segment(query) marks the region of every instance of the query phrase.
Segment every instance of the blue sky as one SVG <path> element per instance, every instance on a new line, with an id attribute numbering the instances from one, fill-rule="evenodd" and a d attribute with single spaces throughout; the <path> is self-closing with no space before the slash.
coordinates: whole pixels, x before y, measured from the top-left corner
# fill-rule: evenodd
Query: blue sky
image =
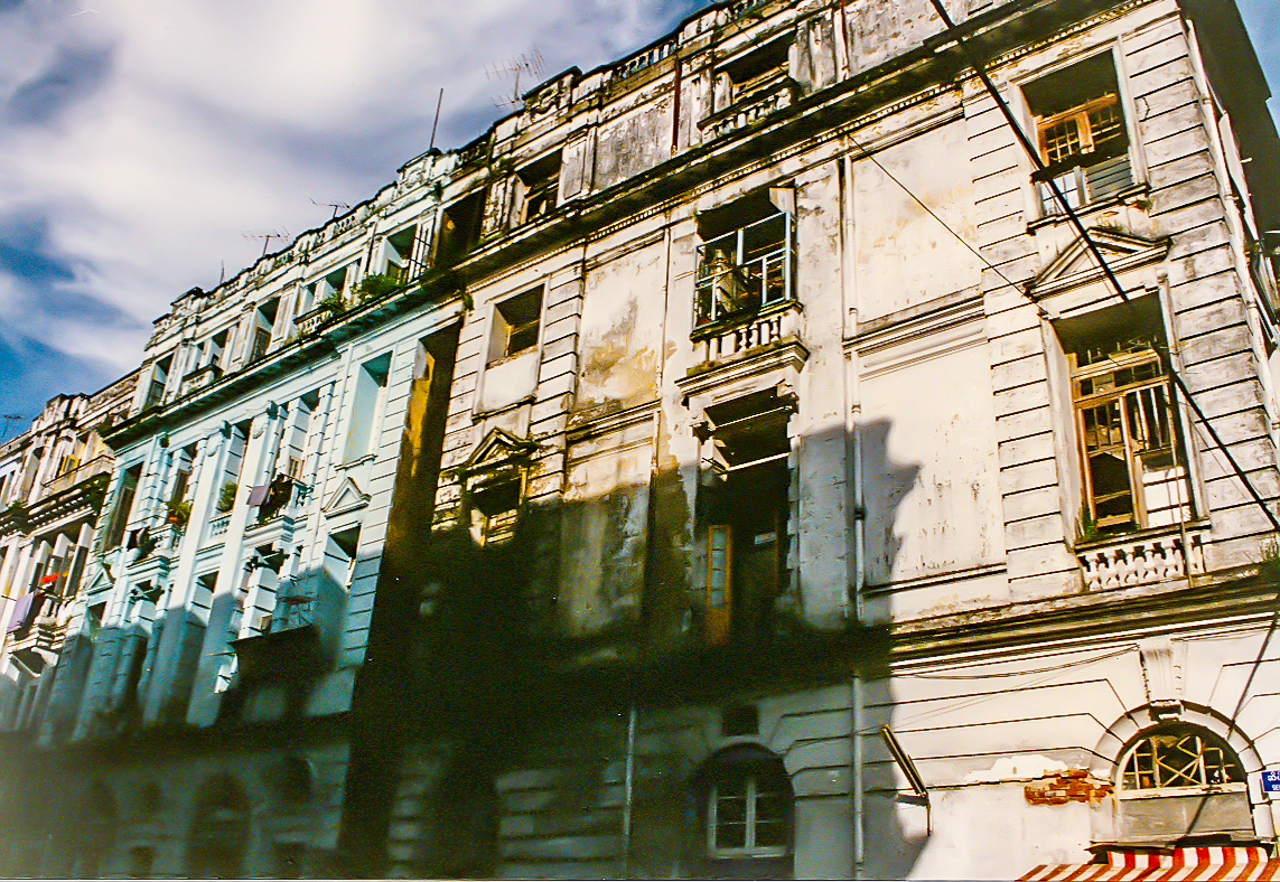
<path id="1" fill-rule="evenodd" d="M 492 73 L 511 59 L 540 57 L 544 78 L 575 65 L 585 70 L 628 53 L 672 28 L 702 0 L 307 0 L 0 0 L 0 27 L 8 44 L 0 65 L 0 392 L 0 413 L 31 417 L 57 392 L 94 391 L 137 365 L 152 322 L 173 298 L 194 285 L 215 286 L 224 267 L 229 277 L 263 251 L 262 233 L 297 234 L 330 217 L 329 203 L 355 204 L 392 179 L 397 166 L 426 149 L 439 88 L 446 88 L 437 145 L 448 148 L 466 142 L 501 114 L 512 83 Z M 1240 5 L 1272 83 L 1280 83 L 1280 1 L 1243 0 Z"/>

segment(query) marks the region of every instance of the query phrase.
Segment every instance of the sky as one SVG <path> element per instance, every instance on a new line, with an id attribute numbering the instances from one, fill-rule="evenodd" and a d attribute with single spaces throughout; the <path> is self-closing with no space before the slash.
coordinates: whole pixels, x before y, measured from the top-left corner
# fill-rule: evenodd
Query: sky
<path id="1" fill-rule="evenodd" d="M 53 394 L 96 391 L 140 364 L 150 327 L 175 297 L 195 285 L 210 289 L 263 254 L 266 233 L 292 237 L 329 219 L 334 202 L 354 206 L 394 179 L 397 167 L 427 149 L 440 88 L 445 88 L 436 146 L 447 149 L 465 144 L 506 112 L 515 84 L 503 69 L 521 60 L 540 62 L 541 77 L 524 74 L 521 91 L 574 65 L 585 71 L 628 54 L 670 30 L 706 0 L 107 0 L 0 0 L 0 132 L 0 419 L 16 414 L 30 421 Z M 1271 83 L 1280 85 L 1280 0 L 1241 0 L 1241 7 Z M 0 421 L 0 440 L 15 421 Z"/>

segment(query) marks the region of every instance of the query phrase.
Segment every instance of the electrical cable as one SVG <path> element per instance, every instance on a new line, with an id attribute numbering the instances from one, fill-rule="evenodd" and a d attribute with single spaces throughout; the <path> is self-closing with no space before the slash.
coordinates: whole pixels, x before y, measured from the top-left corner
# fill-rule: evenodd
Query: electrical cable
<path id="1" fill-rule="evenodd" d="M 929 0 L 967 62 L 974 70 L 1037 170 L 1043 174 L 1046 169 L 1038 153 L 1018 124 L 1011 110 L 964 39 L 956 33 L 956 27 L 940 0 Z M 1280 532 L 1280 522 L 1262 498 L 1192 397 L 1181 377 L 1174 369 L 1166 346 L 1158 351 L 1168 374 L 1230 464 L 1238 478 L 1278 532 Z M 1049 188 L 1081 237 L 1106 278 L 1123 302 L 1130 303 L 1127 294 L 1075 211 L 1068 203 L 1054 180 L 1047 178 Z M 1271 639 L 1280 623 L 1280 586 L 1278 584 L 1273 613 L 1266 634 L 1229 722 L 1227 739 L 1237 731 L 1237 717 L 1243 708 L 1250 687 L 1263 661 Z M 1188 825 L 1186 835 L 1193 831 L 1207 803 L 1209 794 L 1205 793 Z"/>

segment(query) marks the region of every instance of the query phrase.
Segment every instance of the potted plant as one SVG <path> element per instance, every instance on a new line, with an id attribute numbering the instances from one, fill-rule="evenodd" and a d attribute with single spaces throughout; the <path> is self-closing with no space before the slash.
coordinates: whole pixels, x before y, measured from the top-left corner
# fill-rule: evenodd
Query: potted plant
<path id="1" fill-rule="evenodd" d="M 325 311 L 329 314 L 330 318 L 336 317 L 346 310 L 346 305 L 340 293 L 334 292 L 328 295 L 317 304 L 317 308 Z"/>
<path id="2" fill-rule="evenodd" d="M 184 528 L 187 524 L 189 520 L 191 512 L 191 504 L 188 500 L 171 501 L 167 505 L 167 515 L 166 522 L 179 530 Z"/>
<path id="3" fill-rule="evenodd" d="M 221 513 L 229 512 L 234 507 L 238 486 L 237 482 L 227 482 L 221 489 L 217 502 L 217 510 Z"/>

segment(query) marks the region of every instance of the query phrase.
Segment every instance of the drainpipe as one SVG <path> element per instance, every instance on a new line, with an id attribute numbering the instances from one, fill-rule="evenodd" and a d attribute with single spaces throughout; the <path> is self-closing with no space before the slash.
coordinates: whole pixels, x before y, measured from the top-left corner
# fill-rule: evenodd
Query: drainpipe
<path id="1" fill-rule="evenodd" d="M 622 824 L 623 846 L 623 868 L 622 877 L 627 880 L 631 876 L 630 858 L 632 831 L 632 815 L 635 739 L 637 714 L 634 702 L 630 705 L 628 724 L 624 780 L 624 799 Z"/>

